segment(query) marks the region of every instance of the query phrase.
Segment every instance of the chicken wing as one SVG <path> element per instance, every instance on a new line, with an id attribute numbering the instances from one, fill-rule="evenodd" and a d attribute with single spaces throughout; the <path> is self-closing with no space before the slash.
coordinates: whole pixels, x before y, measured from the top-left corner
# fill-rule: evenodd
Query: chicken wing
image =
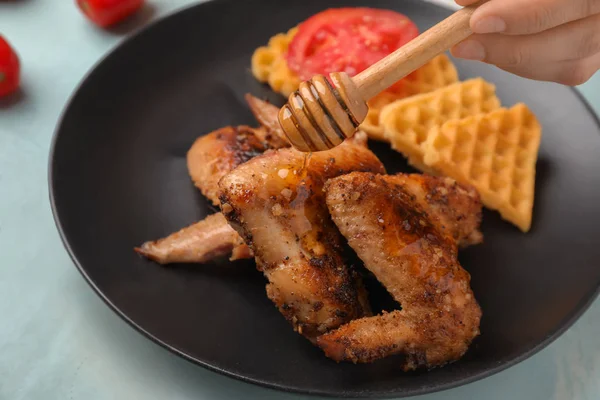
<path id="1" fill-rule="evenodd" d="M 323 185 L 328 179 L 354 171 L 384 172 L 384 167 L 374 154 L 365 147 L 366 136 L 360 132 L 353 140 L 348 140 L 334 149 L 309 155 L 290 148 L 268 152 L 240 166 L 224 177 L 220 182 L 222 211 L 228 220 L 254 252 L 258 268 L 263 271 L 270 282 L 267 286 L 267 295 L 298 332 L 313 341 L 317 336 L 353 319 L 370 314 L 364 290 L 350 269 L 345 265 L 341 255 L 342 247 L 340 234 L 331 220 L 324 200 Z"/>
<path id="2" fill-rule="evenodd" d="M 219 205 L 218 194 L 218 182 L 227 173 L 239 165 L 270 148 L 288 147 L 289 145 L 277 121 L 278 108 L 247 93 L 246 100 L 261 127 L 255 128 L 244 126 L 222 128 L 197 139 L 189 151 L 187 157 L 188 171 L 195 185 L 215 205 Z M 161 264 L 178 263 L 205 263 L 215 258 L 231 254 L 231 260 L 249 258 L 253 256 L 251 251 L 244 243 L 235 230 L 233 230 L 222 216 L 216 214 L 159 240 L 147 242 L 135 250 L 139 253 Z"/>
<path id="3" fill-rule="evenodd" d="M 159 240 L 146 242 L 134 250 L 138 253 L 161 264 L 180 263 L 205 263 L 215 258 L 231 254 L 231 260 L 252 257 L 252 252 L 243 242 L 236 231 L 232 229 L 219 212 L 207 218 Z M 197 139 L 188 152 L 187 159 L 189 173 L 196 187 L 215 205 L 219 206 L 218 192 L 219 194 L 218 182 L 224 175 L 239 165 L 264 152 L 269 147 L 256 136 L 257 129 L 244 126 L 233 127 L 229 126 L 212 132 Z"/>
<path id="4" fill-rule="evenodd" d="M 230 260 L 244 259 L 251 258 L 253 254 L 238 234 L 229 224 L 221 213 L 215 213 L 196 223 L 157 241 L 146 242 L 140 247 L 134 250 L 140 254 L 161 264 L 182 263 L 202 263 L 210 261 L 216 258 L 231 255 Z"/>
<path id="5" fill-rule="evenodd" d="M 471 342 L 479 333 L 481 311 L 470 288 L 470 275 L 458 264 L 455 237 L 465 230 L 462 216 L 471 211 L 477 211 L 468 189 L 449 182 L 436 189 L 442 197 L 448 189 L 448 204 L 440 208 L 436 208 L 437 201 L 428 202 L 424 189 L 440 178 L 409 176 L 385 176 L 366 173 L 353 173 L 330 180 L 326 186 L 326 200 L 332 219 L 366 266 L 402 306 L 402 310 L 355 320 L 318 338 L 317 343 L 328 356 L 338 361 L 369 362 L 394 354 L 405 354 L 403 366 L 407 370 L 422 367 L 435 367 L 459 359 L 466 351 Z M 437 211 L 446 210 L 446 206 L 457 208 L 456 212 L 433 214 Z"/>

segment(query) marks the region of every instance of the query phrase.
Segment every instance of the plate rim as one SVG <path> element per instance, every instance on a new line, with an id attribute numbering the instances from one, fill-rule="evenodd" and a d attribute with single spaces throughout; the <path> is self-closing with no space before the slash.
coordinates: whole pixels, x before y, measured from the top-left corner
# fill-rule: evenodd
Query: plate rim
<path id="1" fill-rule="evenodd" d="M 586 293 L 570 315 L 562 323 L 557 329 L 536 345 L 519 355 L 496 366 L 464 378 L 443 384 L 425 386 L 400 392 L 388 391 L 379 393 L 375 391 L 340 392 L 310 389 L 270 382 L 263 379 L 253 378 L 218 367 L 206 361 L 194 357 L 150 333 L 122 311 L 107 297 L 90 277 L 82 264 L 78 260 L 66 234 L 57 208 L 54 175 L 54 167 L 56 151 L 63 124 L 79 93 L 90 81 L 94 73 L 119 50 L 135 41 L 158 25 L 190 10 L 212 4 L 232 2 L 232 0 L 206 0 L 200 3 L 193 3 L 175 9 L 135 30 L 109 49 L 92 65 L 77 84 L 68 98 L 59 115 L 53 132 L 49 150 L 47 170 L 48 192 L 53 219 L 63 245 L 74 265 L 87 283 L 111 310 L 137 332 L 161 347 L 191 363 L 230 378 L 269 389 L 292 393 L 333 398 L 404 398 L 444 391 L 473 383 L 497 374 L 530 358 L 547 347 L 560 337 L 579 320 L 600 295 L 600 284 L 590 293 Z M 568 87 L 591 116 L 600 131 L 600 117 L 590 103 L 576 87 Z M 453 10 L 432 2 L 420 0 L 407 0 L 413 3 L 426 7 L 449 11 Z"/>

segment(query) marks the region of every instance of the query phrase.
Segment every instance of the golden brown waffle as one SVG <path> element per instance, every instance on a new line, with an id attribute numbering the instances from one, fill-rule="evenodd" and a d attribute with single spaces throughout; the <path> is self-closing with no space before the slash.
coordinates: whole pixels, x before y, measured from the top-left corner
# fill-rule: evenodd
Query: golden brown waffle
<path id="1" fill-rule="evenodd" d="M 535 168 L 541 137 L 541 126 L 533 113 L 523 104 L 518 104 L 509 109 L 504 108 L 459 120 L 453 120 L 431 130 L 428 139 L 424 144 L 425 154 L 424 160 L 425 164 L 440 173 L 455 179 L 460 182 L 473 185 L 478 191 L 485 206 L 499 211 L 502 217 L 526 232 L 530 229 L 534 196 Z"/>
<path id="2" fill-rule="evenodd" d="M 368 134 L 370 138 L 378 140 L 385 140 L 384 129 L 380 121 L 380 115 L 382 108 L 393 102 L 404 98 L 429 92 L 452 84 L 458 82 L 458 74 L 454 65 L 447 55 L 443 54 L 436 57 L 404 79 L 403 83 L 397 92 L 392 93 L 387 91 L 380 94 L 368 102 L 369 107 L 369 111 L 366 118 L 360 127 Z"/>
<path id="3" fill-rule="evenodd" d="M 495 86 L 479 78 L 464 81 L 427 93 L 396 101 L 384 107 L 381 112 L 380 121 L 384 129 L 384 135 L 394 149 L 403 153 L 409 160 L 410 164 L 426 172 L 430 172 L 423 161 L 424 151 L 422 146 L 432 129 L 441 125 L 450 120 L 463 118 L 481 113 L 487 113 L 500 107 L 500 102 L 495 93 Z"/>
<path id="4" fill-rule="evenodd" d="M 275 91 L 280 93 L 286 97 L 296 90 L 301 82 L 298 76 L 288 68 L 284 55 L 288 48 L 290 42 L 297 31 L 297 27 L 291 29 L 286 33 L 281 33 L 274 36 L 270 39 L 267 46 L 260 47 L 256 49 L 252 57 L 251 64 L 251 69 L 255 78 L 261 82 L 266 83 Z"/>

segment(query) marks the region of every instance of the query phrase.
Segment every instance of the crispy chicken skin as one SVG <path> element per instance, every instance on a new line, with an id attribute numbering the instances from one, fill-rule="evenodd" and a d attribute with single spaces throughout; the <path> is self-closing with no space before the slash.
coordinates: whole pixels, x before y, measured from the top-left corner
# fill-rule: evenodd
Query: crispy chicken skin
<path id="1" fill-rule="evenodd" d="M 228 126 L 212 132 L 197 139 L 187 153 L 187 165 L 190 176 L 195 185 L 215 206 L 219 205 L 218 192 L 219 194 L 218 182 L 227 173 L 243 163 L 264 152 L 268 148 L 264 142 L 255 135 L 256 129 L 246 126 L 240 126 L 236 127 Z"/>
<path id="2" fill-rule="evenodd" d="M 317 336 L 353 319 L 370 314 L 365 296 L 365 292 L 352 271 L 345 265 L 341 255 L 342 249 L 341 236 L 330 218 L 324 199 L 323 186 L 328 179 L 354 171 L 384 172 L 384 167 L 374 154 L 365 146 L 366 138 L 362 132 L 334 149 L 309 155 L 290 148 L 268 152 L 240 166 L 224 177 L 220 182 L 222 211 L 228 220 L 254 252 L 258 268 L 263 271 L 269 282 L 266 293 L 297 331 L 313 341 Z"/>
<path id="3" fill-rule="evenodd" d="M 429 220 L 439 229 L 447 231 L 456 241 L 460 247 L 465 247 L 483 242 L 483 236 L 479 229 L 482 216 L 482 206 L 478 192 L 473 187 L 459 184 L 453 179 L 445 177 L 437 177 L 419 174 L 398 174 L 385 177 L 386 181 L 401 186 L 409 193 L 413 195 L 415 200 L 429 216 Z"/>
<path id="4" fill-rule="evenodd" d="M 408 188 L 414 185 L 422 188 L 425 180 L 437 178 L 413 176 L 386 176 L 367 173 L 353 173 L 330 180 L 326 186 L 326 200 L 332 219 L 366 266 L 402 306 L 402 310 L 355 320 L 319 337 L 317 343 L 327 355 L 337 361 L 370 362 L 394 354 L 404 354 L 403 368 L 407 370 L 423 367 L 432 368 L 459 359 L 466 351 L 471 342 L 479 333 L 481 311 L 470 288 L 470 276 L 459 264 L 457 258 L 457 246 L 451 229 L 443 229 L 425 210 L 434 208 Z M 459 213 L 447 215 L 451 226 L 460 226 Z M 465 210 L 471 210 L 469 194 L 464 196 Z M 454 205 L 460 208 L 459 192 Z"/>
<path id="5" fill-rule="evenodd" d="M 148 258 L 161 264 L 182 263 L 202 263 L 210 261 L 216 258 L 231 255 L 230 260 L 251 258 L 253 254 L 238 234 L 229 224 L 221 213 L 216 213 L 190 226 L 184 228 L 162 239 L 145 243 L 134 251 Z"/>

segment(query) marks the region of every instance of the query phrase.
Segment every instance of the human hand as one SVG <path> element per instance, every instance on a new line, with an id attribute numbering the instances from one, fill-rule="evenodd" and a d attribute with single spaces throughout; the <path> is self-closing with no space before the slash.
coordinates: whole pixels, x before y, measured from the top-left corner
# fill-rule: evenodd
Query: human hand
<path id="1" fill-rule="evenodd" d="M 600 0 L 490 0 L 475 11 L 470 21 L 473 35 L 453 48 L 451 52 L 455 57 L 483 61 L 520 76 L 537 80 L 550 81 L 572 86 L 584 83 L 600 68 Z M 455 0 L 458 4 L 464 6 L 476 3 L 479 0 Z"/>

